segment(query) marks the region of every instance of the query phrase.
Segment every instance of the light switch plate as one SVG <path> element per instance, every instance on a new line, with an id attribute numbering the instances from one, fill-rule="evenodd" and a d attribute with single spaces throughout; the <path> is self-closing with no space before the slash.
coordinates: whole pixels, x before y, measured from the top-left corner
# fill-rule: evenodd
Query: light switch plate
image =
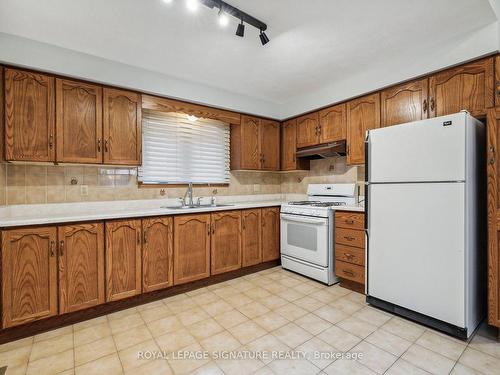
<path id="1" fill-rule="evenodd" d="M 88 196 L 88 185 L 81 185 L 81 196 Z"/>

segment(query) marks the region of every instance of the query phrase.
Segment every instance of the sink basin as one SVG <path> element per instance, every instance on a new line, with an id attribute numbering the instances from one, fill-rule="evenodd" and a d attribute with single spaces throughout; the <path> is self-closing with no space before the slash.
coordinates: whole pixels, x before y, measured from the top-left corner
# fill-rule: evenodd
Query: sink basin
<path id="1" fill-rule="evenodd" d="M 201 206 L 196 205 L 190 206 L 162 206 L 159 208 L 170 209 L 177 209 L 182 210 L 200 208 L 211 208 L 226 207 L 235 206 L 232 204 L 217 204 L 213 205 L 209 204 L 204 204 L 206 205 L 199 205 Z"/>

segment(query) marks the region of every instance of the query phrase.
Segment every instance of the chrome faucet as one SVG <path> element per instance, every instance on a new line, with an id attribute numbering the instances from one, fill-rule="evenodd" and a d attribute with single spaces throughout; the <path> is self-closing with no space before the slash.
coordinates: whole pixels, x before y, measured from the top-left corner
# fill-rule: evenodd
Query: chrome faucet
<path id="1" fill-rule="evenodd" d="M 194 205 L 193 200 L 193 186 L 192 182 L 189 182 L 188 188 L 182 200 L 183 206 L 192 206 Z M 188 204 L 186 204 L 186 197 L 190 197 L 189 198 Z"/>

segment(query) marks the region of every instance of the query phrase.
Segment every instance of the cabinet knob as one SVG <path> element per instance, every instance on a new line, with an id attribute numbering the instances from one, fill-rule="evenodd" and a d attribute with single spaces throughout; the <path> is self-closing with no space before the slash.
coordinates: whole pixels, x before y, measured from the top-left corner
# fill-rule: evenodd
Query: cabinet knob
<path id="1" fill-rule="evenodd" d="M 435 110 L 435 101 L 434 97 L 431 97 L 430 100 L 430 110 L 433 111 Z"/>
<path id="2" fill-rule="evenodd" d="M 55 256 L 54 247 L 55 249 L 55 241 L 51 240 L 53 241 L 50 241 L 50 256 L 53 257 Z"/>
<path id="3" fill-rule="evenodd" d="M 344 236 L 344 240 L 345 239 L 349 241 L 353 241 L 355 238 L 351 236 Z"/>
<path id="4" fill-rule="evenodd" d="M 101 152 L 101 139 L 98 139 L 97 142 L 97 151 L 100 152 Z"/>
<path id="5" fill-rule="evenodd" d="M 62 239 L 59 244 L 59 246 L 60 256 L 64 256 L 64 242 Z"/>
<path id="6" fill-rule="evenodd" d="M 427 99 L 424 99 L 422 107 L 424 113 L 426 113 L 428 109 L 428 104 Z"/>
<path id="7" fill-rule="evenodd" d="M 105 152 L 108 152 L 108 147 L 109 141 L 107 140 L 105 140 L 104 144 L 104 148 Z"/>
<path id="8" fill-rule="evenodd" d="M 352 277 L 356 276 L 355 275 L 354 272 L 353 272 L 349 270 L 343 269 L 343 271 L 342 269 L 343 273 Z"/>
<path id="9" fill-rule="evenodd" d="M 489 149 L 490 155 L 489 160 L 488 158 L 488 162 L 491 166 L 492 165 L 495 163 L 495 149 L 493 145 L 490 145 Z"/>
<path id="10" fill-rule="evenodd" d="M 54 134 L 50 133 L 49 138 L 49 148 L 52 149 L 53 147 L 53 135 Z"/>

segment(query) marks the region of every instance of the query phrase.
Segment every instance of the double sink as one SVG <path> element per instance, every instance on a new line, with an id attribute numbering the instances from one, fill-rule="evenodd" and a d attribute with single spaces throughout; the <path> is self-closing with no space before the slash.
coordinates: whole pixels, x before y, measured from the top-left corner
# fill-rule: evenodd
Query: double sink
<path id="1" fill-rule="evenodd" d="M 201 205 L 187 205 L 167 206 L 162 206 L 159 208 L 168 209 L 174 209 L 183 210 L 199 208 L 211 208 L 226 207 L 235 206 L 232 204 L 203 204 Z"/>

